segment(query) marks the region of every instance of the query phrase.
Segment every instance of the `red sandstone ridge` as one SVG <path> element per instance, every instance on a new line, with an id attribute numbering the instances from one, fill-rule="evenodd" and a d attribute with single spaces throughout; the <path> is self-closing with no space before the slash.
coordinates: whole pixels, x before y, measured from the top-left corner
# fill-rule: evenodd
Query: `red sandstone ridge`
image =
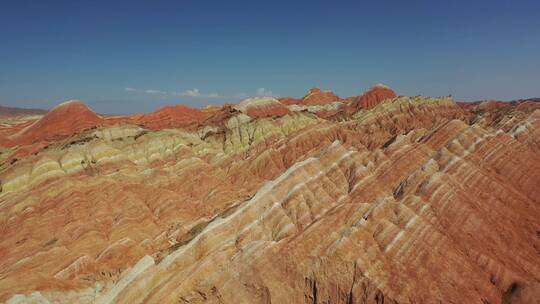
<path id="1" fill-rule="evenodd" d="M 62 103 L 50 111 L 40 119 L 32 123 L 25 123 L 0 130 L 0 145 L 7 147 L 17 145 L 25 145 L 47 141 L 54 140 L 73 135 L 81 131 L 101 124 L 106 125 L 111 125 L 117 123 L 128 123 L 137 124 L 149 129 L 157 130 L 158 129 L 184 127 L 200 123 L 212 115 L 212 111 L 202 111 L 198 109 L 190 108 L 183 105 L 169 106 L 162 108 L 155 112 L 129 116 L 117 116 L 104 118 L 99 116 L 80 101 L 75 100 Z"/>
<path id="2" fill-rule="evenodd" d="M 211 113 L 201 111 L 201 110 L 192 108 L 182 105 L 178 105 L 174 106 L 170 106 L 164 107 L 157 111 L 152 113 L 133 116 L 133 121 L 147 128 L 156 130 L 157 129 L 183 127 L 199 123 L 205 120 Z"/>
<path id="3" fill-rule="evenodd" d="M 15 144 L 29 144 L 48 140 L 52 140 L 72 135 L 83 130 L 97 125 L 103 122 L 103 119 L 81 102 L 77 100 L 71 100 L 63 103 L 54 108 L 43 117 L 27 127 L 16 133 L 8 137 L 7 141 L 1 140 L 5 142 L 11 141 Z"/>
<path id="4" fill-rule="evenodd" d="M 278 99 L 281 103 L 288 106 L 288 105 L 299 104 L 302 102 L 302 99 L 300 99 L 292 97 L 283 97 Z"/>
<path id="5" fill-rule="evenodd" d="M 384 100 L 393 98 L 397 97 L 396 93 L 391 89 L 387 86 L 382 84 L 377 84 L 357 98 L 352 102 L 351 106 L 357 109 L 364 108 L 371 108 L 375 106 Z"/>
<path id="6" fill-rule="evenodd" d="M 244 113 L 253 118 L 266 117 L 277 117 L 285 115 L 290 112 L 288 108 L 277 100 L 277 99 L 269 97 L 260 97 L 258 98 L 250 98 L 243 101 L 238 104 L 234 108 Z"/>
<path id="7" fill-rule="evenodd" d="M 232 117 L 239 114 L 240 112 L 234 108 L 232 104 L 224 104 L 223 106 L 217 107 L 218 106 L 204 109 L 203 112 L 211 114 L 203 123 L 203 125 L 209 125 L 213 126 L 218 125 L 222 125 L 226 121 Z"/>
<path id="8" fill-rule="evenodd" d="M 299 103 L 299 104 L 304 105 L 322 105 L 338 101 L 341 101 L 341 98 L 335 94 L 331 91 L 322 91 L 321 89 L 317 88 L 313 88 L 309 90 L 309 92 L 303 98 Z"/>
<path id="9" fill-rule="evenodd" d="M 483 101 L 476 101 L 468 102 L 462 101 L 456 102 L 460 107 L 466 110 L 472 110 L 476 111 L 480 110 L 485 111 L 489 111 L 504 107 L 516 107 L 522 109 L 526 109 L 528 108 L 533 109 L 540 108 L 540 98 L 531 98 L 527 99 L 524 99 L 508 101 L 487 100 Z"/>
<path id="10" fill-rule="evenodd" d="M 81 131 L 68 140 L 48 141 L 0 151 L 15 150 L 18 160 L 0 166 L 0 303 L 324 303 L 436 303 L 534 303 L 540 296 L 539 240 L 540 218 L 540 110 L 507 106 L 473 113 L 460 109 L 451 98 L 411 97 L 401 96 L 379 106 L 326 120 L 318 118 L 340 104 L 308 106 L 291 105 L 292 115 L 250 120 L 247 115 L 270 115 L 280 102 L 272 98 L 253 98 L 233 106 L 200 110 L 210 116 L 194 128 L 159 131 L 135 127 L 145 118 L 164 127 L 170 122 L 197 122 L 200 111 L 179 106 L 144 115 L 104 118 L 98 129 Z M 49 144 L 35 155 L 21 148 Z M 35 125 L 33 121 L 8 134 L 16 134 Z"/>

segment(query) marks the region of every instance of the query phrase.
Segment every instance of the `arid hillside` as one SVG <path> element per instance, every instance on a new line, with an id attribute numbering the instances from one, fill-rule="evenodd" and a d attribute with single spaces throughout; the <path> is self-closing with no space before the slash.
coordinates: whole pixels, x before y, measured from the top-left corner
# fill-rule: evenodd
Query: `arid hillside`
<path id="1" fill-rule="evenodd" d="M 0 302 L 13 303 L 484 303 L 539 303 L 540 295 L 540 102 L 529 100 L 506 103 L 495 102 L 457 103 L 450 97 L 400 96 L 384 85 L 375 85 L 360 95 L 344 98 L 315 87 L 301 98 L 249 98 L 235 105 L 198 109 L 178 105 L 132 116 L 101 116 L 79 101 L 64 102 L 44 115 L 19 123 L 0 126 Z"/>

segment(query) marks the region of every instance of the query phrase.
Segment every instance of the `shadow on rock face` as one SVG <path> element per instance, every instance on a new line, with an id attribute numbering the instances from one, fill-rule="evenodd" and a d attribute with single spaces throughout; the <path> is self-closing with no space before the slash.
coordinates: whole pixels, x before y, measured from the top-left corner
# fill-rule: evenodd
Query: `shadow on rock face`
<path id="1" fill-rule="evenodd" d="M 513 282 L 504 293 L 502 299 L 503 304 L 540 304 L 540 283 L 536 283 L 529 285 L 524 285 L 517 282 Z"/>

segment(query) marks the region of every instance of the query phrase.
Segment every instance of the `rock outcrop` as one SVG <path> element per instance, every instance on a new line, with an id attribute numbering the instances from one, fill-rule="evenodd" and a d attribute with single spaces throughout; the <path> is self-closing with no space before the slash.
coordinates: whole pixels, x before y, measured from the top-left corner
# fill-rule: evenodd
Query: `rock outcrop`
<path id="1" fill-rule="evenodd" d="M 255 98 L 249 98 L 242 101 L 237 105 L 234 108 L 244 113 L 253 118 L 268 117 L 277 117 L 285 115 L 289 112 L 288 108 L 281 103 L 277 99 L 270 97 L 257 97 Z"/>
<path id="2" fill-rule="evenodd" d="M 323 91 L 318 88 L 311 88 L 309 91 L 302 99 L 298 104 L 303 105 L 309 106 L 316 105 L 324 105 L 330 103 L 341 101 L 341 98 L 335 94 L 331 91 Z"/>
<path id="3" fill-rule="evenodd" d="M 397 97 L 396 93 L 391 89 L 387 86 L 382 84 L 377 84 L 372 87 L 354 100 L 351 104 L 352 107 L 356 109 L 368 109 L 373 107 L 387 99 L 391 99 Z"/>
<path id="4" fill-rule="evenodd" d="M 72 100 L 63 103 L 54 108 L 41 118 L 13 135 L 8 137 L 12 142 L 21 145 L 44 141 L 53 140 L 79 132 L 87 128 L 93 127 L 102 122 L 104 120 L 87 107 L 81 102 L 77 100 Z"/>
<path id="5" fill-rule="evenodd" d="M 178 105 L 174 106 L 170 106 L 164 107 L 155 112 L 147 114 L 137 115 L 127 118 L 120 118 L 121 121 L 125 122 L 131 120 L 137 124 L 149 129 L 157 130 L 171 128 L 177 128 L 186 127 L 199 124 L 210 116 L 209 112 L 204 112 L 199 109 L 190 108 L 183 105 Z"/>
<path id="6" fill-rule="evenodd" d="M 301 103 L 302 99 L 300 99 L 292 97 L 282 97 L 278 99 L 281 103 L 287 106 L 292 105 L 298 104 Z"/>
<path id="7" fill-rule="evenodd" d="M 299 99 L 289 97 L 279 98 L 280 102 L 288 107 L 289 110 L 295 112 L 307 112 L 312 113 L 322 118 L 329 118 L 334 116 L 338 113 L 340 108 L 344 106 L 344 101 L 338 96 L 331 91 L 323 91 L 318 88 L 311 88 L 307 94 L 303 98 Z"/>
<path id="8" fill-rule="evenodd" d="M 540 110 L 530 106 L 488 107 L 482 110 L 458 106 L 450 97 L 399 97 L 376 93 L 356 104 L 362 109 L 322 118 L 320 108 L 341 106 L 330 103 L 314 105 L 290 104 L 271 98 L 248 99 L 238 104 L 203 110 L 174 107 L 153 113 L 120 118 L 105 118 L 83 111 L 93 127 L 85 128 L 68 123 L 60 124 L 73 132 L 58 137 L 36 136 L 32 139 L 47 139 L 47 147 L 19 155 L 18 161 L 0 166 L 0 231 L 0 301 L 10 303 L 363 303 L 528 303 L 540 297 Z M 7 155 L 31 145 L 2 147 Z"/>

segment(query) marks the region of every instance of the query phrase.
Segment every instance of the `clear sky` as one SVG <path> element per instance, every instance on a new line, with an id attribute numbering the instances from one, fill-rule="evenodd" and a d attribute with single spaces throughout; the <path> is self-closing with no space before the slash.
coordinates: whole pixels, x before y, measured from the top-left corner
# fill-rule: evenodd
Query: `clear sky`
<path id="1" fill-rule="evenodd" d="M 0 1 L 0 105 L 49 108 L 67 99 L 81 99 L 98 112 L 119 113 L 150 111 L 166 104 L 184 103 L 193 107 L 221 103 L 255 95 L 301 96 L 312 86 L 333 90 L 341 96 L 357 95 L 374 83 L 385 83 L 401 95 L 452 95 L 459 100 L 498 99 L 504 100 L 540 96 L 540 1 L 476 1 L 470 0 L 432 1 L 109 1 Z"/>

